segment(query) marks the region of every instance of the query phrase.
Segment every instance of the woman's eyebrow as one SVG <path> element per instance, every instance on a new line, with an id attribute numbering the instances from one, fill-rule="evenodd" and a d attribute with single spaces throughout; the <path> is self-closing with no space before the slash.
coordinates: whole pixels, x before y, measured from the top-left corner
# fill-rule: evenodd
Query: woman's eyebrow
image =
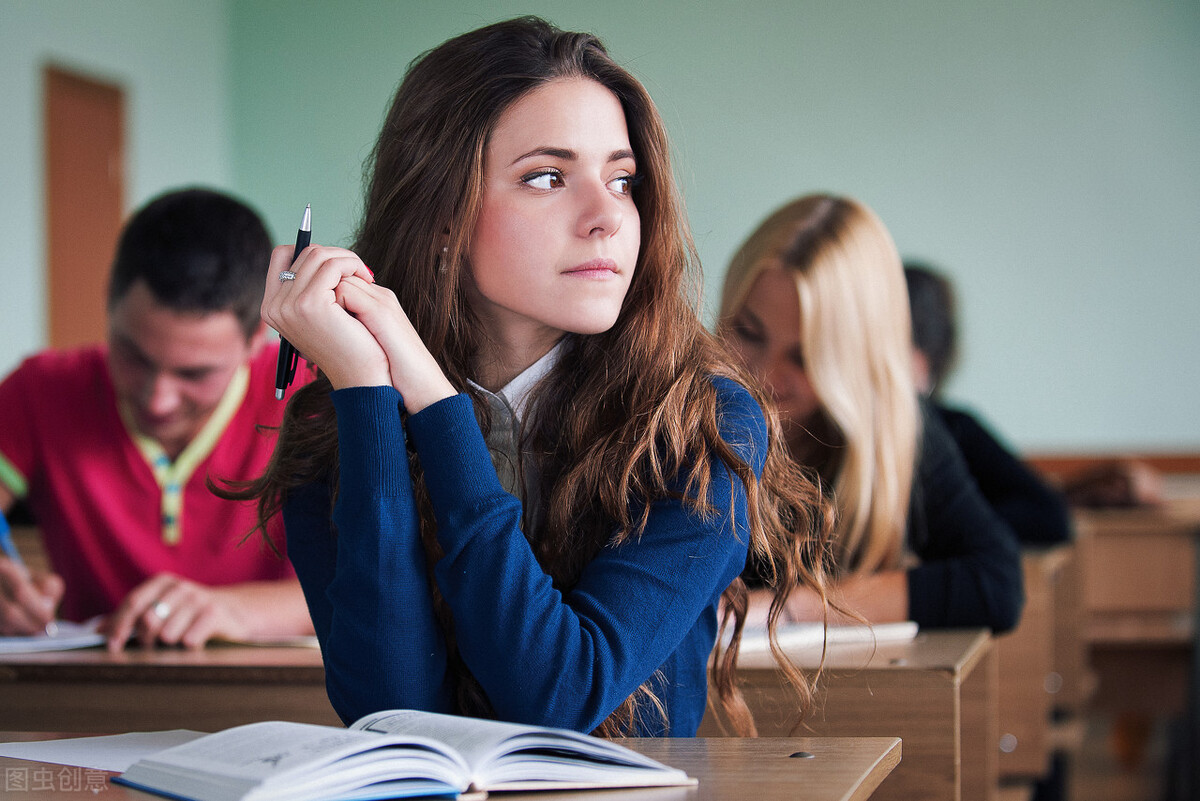
<path id="1" fill-rule="evenodd" d="M 539 156 L 547 156 L 567 161 L 572 161 L 578 159 L 578 154 L 575 150 L 550 146 L 540 146 L 521 155 L 514 159 L 509 166 L 514 165 L 526 159 Z M 609 154 L 608 161 L 612 162 L 627 159 L 637 160 L 631 149 L 619 149 L 613 151 Z"/>
<path id="2" fill-rule="evenodd" d="M 563 160 L 575 160 L 578 154 L 573 150 L 548 146 L 540 146 L 515 158 L 511 163 L 514 165 L 526 159 L 539 156 L 548 156 Z"/>

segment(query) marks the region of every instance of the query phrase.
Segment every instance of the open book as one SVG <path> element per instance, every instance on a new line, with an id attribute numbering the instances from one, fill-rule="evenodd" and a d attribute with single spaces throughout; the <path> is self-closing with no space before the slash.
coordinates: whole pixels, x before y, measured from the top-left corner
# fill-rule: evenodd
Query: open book
<path id="1" fill-rule="evenodd" d="M 371 799 L 426 795 L 453 795 L 469 791 L 606 788 L 696 784 L 687 775 L 615 743 L 567 730 L 521 725 L 410 710 L 393 710 L 366 715 L 348 729 L 291 722 L 261 722 L 227 729 L 141 759 L 112 781 L 168 796 L 197 801 L 256 801 L 320 799 Z"/>

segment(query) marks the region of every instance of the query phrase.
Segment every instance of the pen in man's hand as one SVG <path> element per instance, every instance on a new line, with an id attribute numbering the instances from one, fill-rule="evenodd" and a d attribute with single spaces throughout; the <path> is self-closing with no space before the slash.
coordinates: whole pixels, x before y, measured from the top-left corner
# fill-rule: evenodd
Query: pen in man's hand
<path id="1" fill-rule="evenodd" d="M 11 537 L 10 528 L 4 515 L 0 512 L 0 551 L 10 560 L 19 565 L 24 565 L 22 558 Z"/>
<path id="2" fill-rule="evenodd" d="M 275 395 L 278 401 L 282 399 L 286 390 L 294 378 L 298 359 L 298 355 L 295 349 L 286 339 L 281 336 L 277 364 L 275 387 Z M 309 245 L 311 240 L 311 204 L 306 204 L 302 220 L 298 232 L 292 263 L 299 257 L 303 249 Z"/>
<path id="3" fill-rule="evenodd" d="M 17 565 L 24 569 L 25 564 L 11 536 L 11 531 L 5 515 L 0 512 L 0 552 Z M 45 625 L 45 633 L 50 636 L 57 634 L 57 624 L 52 621 Z"/>

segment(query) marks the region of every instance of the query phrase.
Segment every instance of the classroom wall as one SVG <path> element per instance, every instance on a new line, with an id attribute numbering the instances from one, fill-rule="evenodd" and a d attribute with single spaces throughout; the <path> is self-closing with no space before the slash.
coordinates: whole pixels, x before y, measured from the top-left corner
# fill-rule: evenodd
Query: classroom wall
<path id="1" fill-rule="evenodd" d="M 11 60 L 7 38 L 20 43 L 46 26 L 62 39 L 73 26 L 49 19 L 90 14 L 102 29 L 163 27 L 162 63 L 148 59 L 152 73 L 174 63 L 170 53 L 228 52 L 210 71 L 231 75 L 228 94 L 211 102 L 228 111 L 227 127 L 200 135 L 231 142 L 228 163 L 137 161 L 142 180 L 182 181 L 178 169 L 208 168 L 262 208 L 282 242 L 290 237 L 305 202 L 313 203 L 316 240 L 344 244 L 350 239 L 360 204 L 362 167 L 391 94 L 411 58 L 453 34 L 518 13 L 539 13 L 565 27 L 593 30 L 648 87 L 667 121 L 707 284 L 706 320 L 711 318 L 726 261 L 761 216 L 796 194 L 819 189 L 855 195 L 874 207 L 890 227 L 902 252 L 941 263 L 958 284 L 964 324 L 963 364 L 948 393 L 977 407 L 1013 442 L 1026 450 L 1199 449 L 1200 329 L 1193 307 L 1200 288 L 1200 104 L 1200 4 L 1190 0 L 1017 0 L 1000 4 L 907 0 L 727 2 L 616 0 L 606 3 L 480 0 L 435 5 L 391 0 L 233 0 L 227 8 L 228 40 L 188 44 L 184 31 L 196 26 L 202 37 L 220 22 L 222 4 L 129 2 L 113 5 L 129 11 L 118 25 L 85 4 L 58 3 L 58 16 L 18 4 L 24 32 L 0 23 L 0 66 Z M 38 202 L 29 180 L 18 186 L 18 199 Z M 179 22 L 180 13 L 203 16 L 207 26 Z M 38 263 L 28 247 L 19 264 Z"/>
<path id="2" fill-rule="evenodd" d="M 948 393 L 977 407 L 1017 445 L 1037 449 L 1200 448 L 1197 299 L 1200 279 L 1200 3 L 1114 0 L 1026 0 L 983 4 L 920 0 L 852 2 L 720 2 L 616 0 L 607 3 L 457 2 L 435 11 L 417 3 L 274 1 L 235 5 L 235 155 L 240 185 L 260 198 L 278 231 L 293 227 L 305 202 L 313 202 L 317 239 L 347 243 L 359 208 L 362 165 L 403 67 L 421 51 L 461 31 L 517 13 L 540 13 L 563 26 L 595 31 L 648 86 L 668 122 L 699 252 L 706 270 L 709 320 L 728 258 L 761 216 L 794 195 L 816 189 L 853 194 L 874 207 L 891 229 L 902 252 L 941 264 L 958 283 L 964 321 L 963 364 Z"/>
<path id="3" fill-rule="evenodd" d="M 126 148 L 125 205 L 129 211 L 164 189 L 184 183 L 199 183 L 232 188 L 228 10 L 224 0 L 194 0 L 164 3 L 157 0 L 106 0 L 97 3 L 74 0 L 0 0 L 0 242 L 0 281 L 6 290 L 0 293 L 0 375 L 8 373 L 22 358 L 46 345 L 42 98 L 42 67 L 49 62 L 123 87 L 126 93 Z M 112 253 L 96 253 L 96 269 L 107 271 Z"/>

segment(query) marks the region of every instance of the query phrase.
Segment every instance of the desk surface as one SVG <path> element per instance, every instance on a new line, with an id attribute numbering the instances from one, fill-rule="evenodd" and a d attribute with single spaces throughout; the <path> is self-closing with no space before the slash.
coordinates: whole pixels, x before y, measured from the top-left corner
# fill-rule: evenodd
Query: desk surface
<path id="1" fill-rule="evenodd" d="M 562 793 L 503 794 L 504 801 L 584 801 L 619 798 L 637 801 L 700 801 L 710 799 L 761 801 L 796 799 L 800 801 L 858 801 L 868 798 L 901 759 L 901 743 L 894 738 L 627 739 L 623 744 L 679 769 L 700 780 L 698 787 Z M 0 799 L 18 801 L 74 801 L 93 794 L 86 787 L 108 773 L 0 757 Z M 159 798 L 121 786 L 103 783 L 101 796 L 112 801 Z M 28 740 L 75 736 L 57 733 L 21 733 L 0 731 L 0 741 Z M 13 781 L 26 782 L 27 790 L 13 789 Z M 798 751 L 813 754 L 812 758 L 792 758 Z"/>
<path id="2" fill-rule="evenodd" d="M 885 670 L 892 675 L 933 671 L 943 671 L 958 676 L 968 674 L 987 651 L 990 635 L 984 629 L 924 630 L 911 639 L 870 643 L 839 643 L 824 649 L 819 645 L 788 649 L 787 654 L 801 669 L 814 669 L 823 664 L 823 670 L 834 673 L 863 670 Z M 739 658 L 739 671 L 750 672 L 763 670 L 775 672 L 776 664 L 769 651 L 755 651 Z"/>
<path id="3" fill-rule="evenodd" d="M 72 678 L 77 677 L 94 678 L 101 677 L 110 681 L 128 681 L 151 676 L 163 681 L 208 679 L 213 680 L 229 679 L 246 680 L 260 673 L 263 681 L 285 675 L 292 680 L 323 680 L 323 666 L 319 649 L 306 647 L 260 646 L 215 644 L 201 649 L 131 647 L 121 652 L 112 653 L 103 648 L 96 648 L 16 654 L 0 654 L 0 682 L 37 677 Z"/>
<path id="4" fill-rule="evenodd" d="M 1189 495 L 1181 494 L 1169 498 L 1158 506 L 1118 508 L 1079 508 L 1071 511 L 1075 521 L 1099 530 L 1133 534 L 1147 532 L 1178 531 L 1188 535 L 1200 528 L 1200 494 Z"/>

